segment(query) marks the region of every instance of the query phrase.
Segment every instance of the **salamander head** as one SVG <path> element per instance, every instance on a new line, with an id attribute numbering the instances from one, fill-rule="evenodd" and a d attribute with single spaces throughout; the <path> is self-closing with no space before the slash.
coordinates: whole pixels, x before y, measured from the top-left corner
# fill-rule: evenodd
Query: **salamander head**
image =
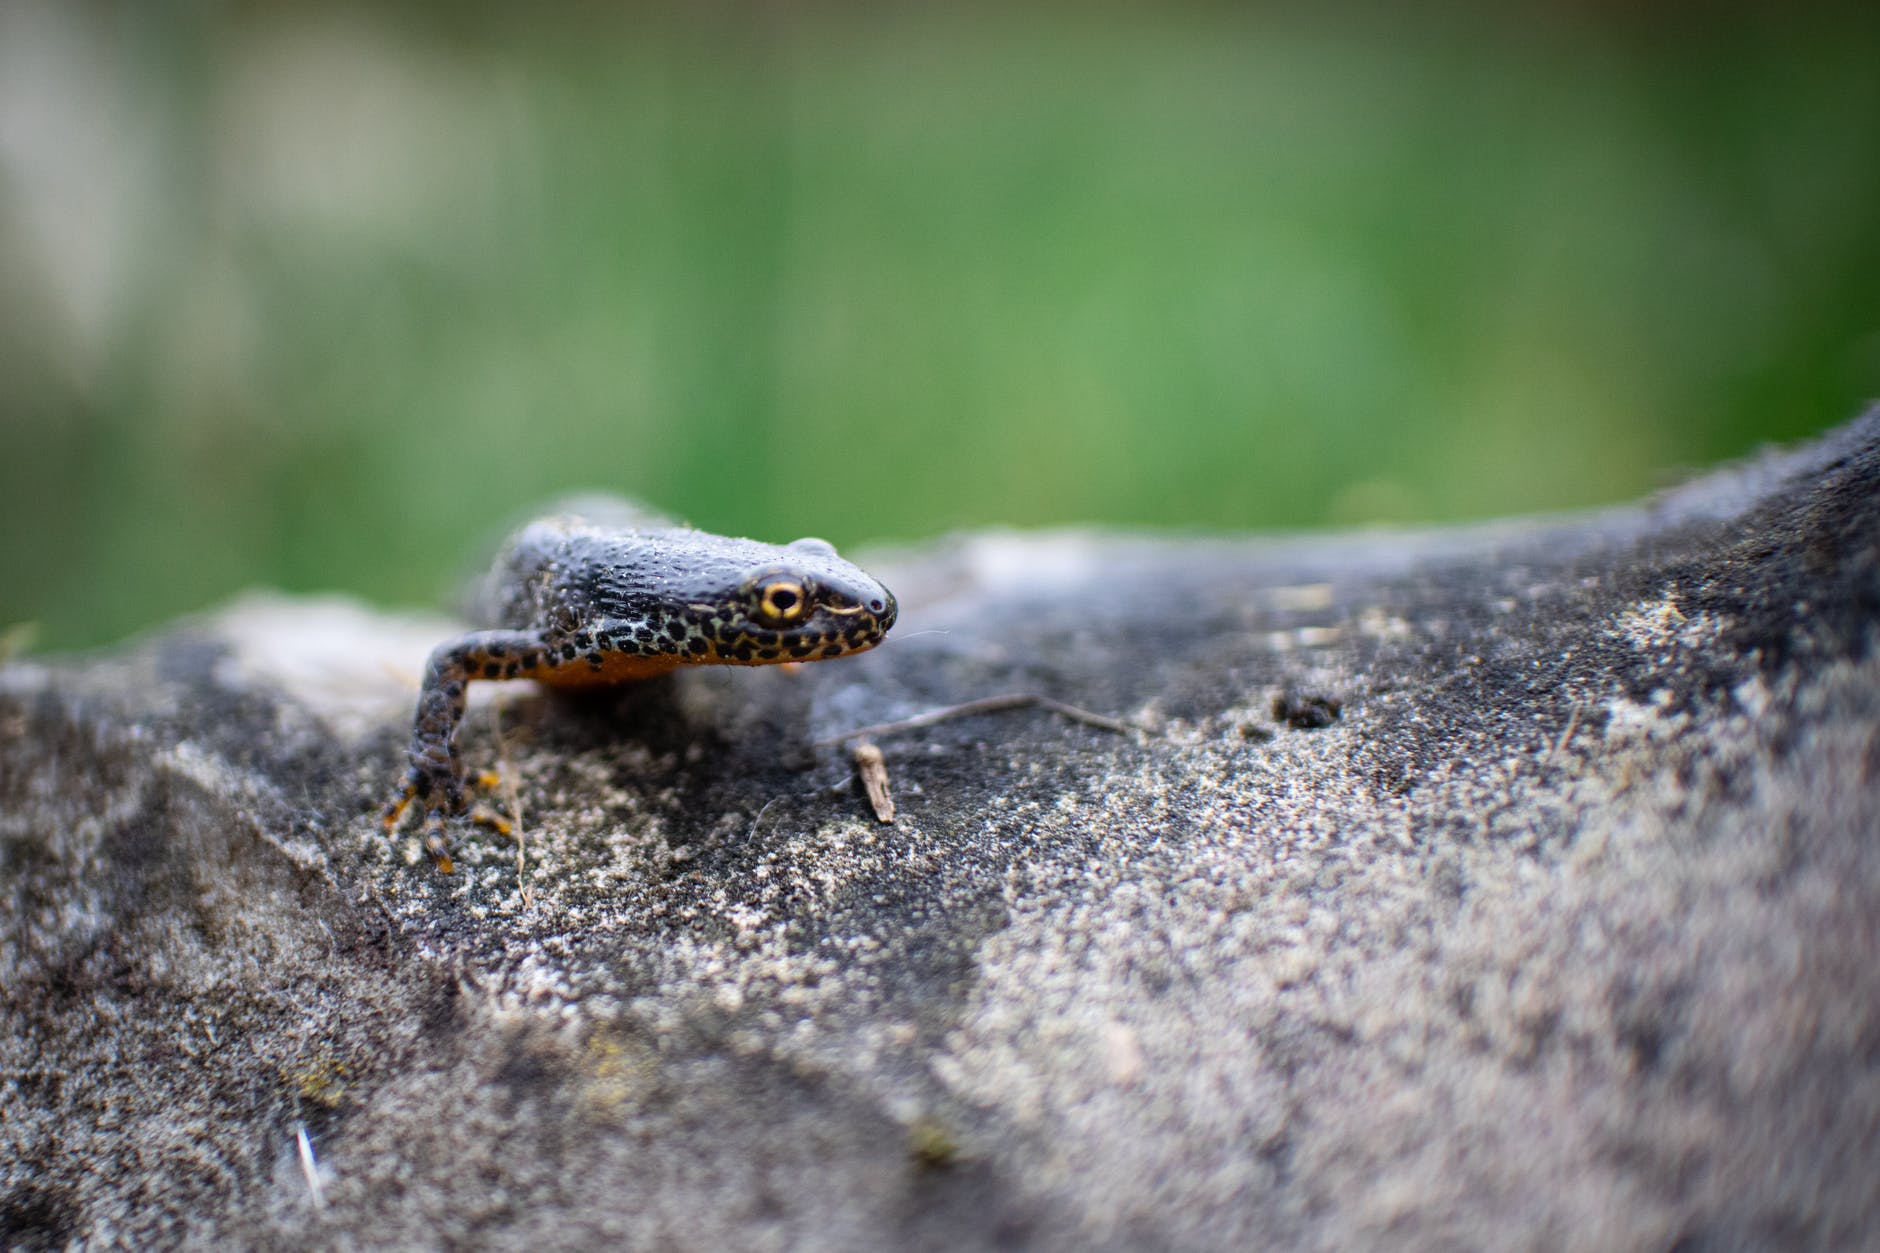
<path id="1" fill-rule="evenodd" d="M 554 681 L 612 682 L 689 664 L 762 664 L 823 659 L 864 651 L 879 643 L 896 620 L 895 598 L 875 578 L 840 557 L 826 541 L 804 538 L 786 546 L 717 535 L 688 528 L 622 529 L 567 515 L 538 521 L 514 536 L 486 586 L 484 622 L 496 628 L 544 631 L 551 648 L 559 648 L 570 672 Z"/>
<path id="2" fill-rule="evenodd" d="M 707 619 L 708 659 L 739 664 L 835 657 L 864 651 L 880 643 L 896 620 L 897 606 L 891 592 L 865 572 L 836 555 L 834 548 L 823 540 L 805 539 L 774 549 L 776 557 L 744 570 L 735 589 Z"/>
<path id="3" fill-rule="evenodd" d="M 842 558 L 825 541 L 809 539 L 778 545 L 684 530 L 650 533 L 594 535 L 563 553 L 563 568 L 578 580 L 563 602 L 580 610 L 575 617 L 631 627 L 607 631 L 624 649 L 644 655 L 666 655 L 676 664 L 763 664 L 831 658 L 864 651 L 879 643 L 896 620 L 895 598 L 878 581 Z"/>

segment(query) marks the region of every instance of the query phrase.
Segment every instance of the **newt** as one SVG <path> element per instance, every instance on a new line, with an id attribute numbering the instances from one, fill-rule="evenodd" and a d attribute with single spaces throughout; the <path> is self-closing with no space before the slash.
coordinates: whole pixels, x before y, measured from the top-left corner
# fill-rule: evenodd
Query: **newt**
<path id="1" fill-rule="evenodd" d="M 482 628 L 443 642 L 430 653 L 418 700 L 402 788 L 383 813 L 385 827 L 393 831 L 414 802 L 422 814 L 422 841 L 441 873 L 453 871 L 446 825 L 467 815 L 466 772 L 456 740 L 472 681 L 531 679 L 554 688 L 577 688 L 647 679 L 688 665 L 763 665 L 830 659 L 873 649 L 894 624 L 898 606 L 888 589 L 819 539 L 803 538 L 783 546 L 680 527 L 619 500 L 592 498 L 573 511 L 530 522 L 512 535 L 471 597 L 471 617 Z"/>

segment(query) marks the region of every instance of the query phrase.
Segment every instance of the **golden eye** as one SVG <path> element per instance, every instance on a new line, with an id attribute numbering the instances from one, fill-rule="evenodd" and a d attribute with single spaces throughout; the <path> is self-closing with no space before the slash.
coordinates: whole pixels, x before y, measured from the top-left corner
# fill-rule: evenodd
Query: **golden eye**
<path id="1" fill-rule="evenodd" d="M 795 621 L 803 616 L 808 602 L 802 584 L 787 580 L 781 579 L 766 583 L 761 590 L 758 614 L 771 623 L 787 623 Z"/>

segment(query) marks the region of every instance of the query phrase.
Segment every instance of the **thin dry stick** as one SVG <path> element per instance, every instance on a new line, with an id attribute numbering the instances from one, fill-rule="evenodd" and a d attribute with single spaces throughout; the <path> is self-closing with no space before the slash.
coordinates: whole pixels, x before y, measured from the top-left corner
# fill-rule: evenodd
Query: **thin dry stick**
<path id="1" fill-rule="evenodd" d="M 1026 707 L 1038 707 L 1070 719 L 1117 733 L 1126 733 L 1133 728 L 1123 721 L 1066 704 L 1041 695 L 1020 693 L 982 698 L 901 720 L 862 727 L 814 742 L 816 748 L 834 747 L 858 738 L 874 738 L 929 726 L 954 718 Z"/>
<path id="2" fill-rule="evenodd" d="M 325 1195 L 318 1162 L 304 1123 L 296 1122 L 296 1141 L 301 1169 L 316 1210 L 325 1209 Z"/>
<path id="3" fill-rule="evenodd" d="M 754 840 L 760 824 L 770 807 L 785 799 L 783 796 L 777 796 L 772 798 L 763 805 L 754 818 L 746 838 L 747 843 Z"/>
<path id="4" fill-rule="evenodd" d="M 1563 751 L 1575 731 L 1583 702 L 1576 699 L 1571 706 L 1569 719 L 1565 729 L 1556 742 L 1552 745 L 1540 764 L 1544 768 L 1552 763 L 1555 757 Z"/>
<path id="5" fill-rule="evenodd" d="M 502 715 L 503 701 L 499 698 L 491 703 L 492 718 L 498 747 L 499 773 L 505 799 L 509 806 L 513 824 L 513 835 L 516 845 L 516 865 L 521 895 L 526 908 L 533 909 L 534 901 L 532 887 L 525 874 L 526 829 L 522 807 L 515 781 L 515 773 L 508 757 L 506 737 L 503 730 Z"/>
<path id="6" fill-rule="evenodd" d="M 896 817 L 884 754 L 872 741 L 863 740 L 856 743 L 851 751 L 865 794 L 878 821 L 885 824 L 892 823 Z"/>

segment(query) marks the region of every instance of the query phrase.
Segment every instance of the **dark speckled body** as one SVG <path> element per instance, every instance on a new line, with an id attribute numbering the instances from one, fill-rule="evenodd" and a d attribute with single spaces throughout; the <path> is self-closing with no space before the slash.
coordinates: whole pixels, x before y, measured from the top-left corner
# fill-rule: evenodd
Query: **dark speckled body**
<path id="1" fill-rule="evenodd" d="M 804 539 L 785 546 L 732 538 L 662 523 L 622 502 L 599 500 L 573 512 L 532 522 L 509 539 L 475 597 L 471 610 L 483 629 L 439 645 L 429 660 L 415 720 L 403 793 L 385 812 L 391 827 L 414 799 L 423 807 L 425 841 L 442 870 L 451 868 L 443 824 L 465 812 L 464 771 L 455 741 L 469 681 L 526 677 L 555 686 L 583 686 L 641 679 L 690 664 L 758 665 L 832 658 L 873 648 L 895 622 L 896 604 L 888 590 L 820 540 Z"/>

